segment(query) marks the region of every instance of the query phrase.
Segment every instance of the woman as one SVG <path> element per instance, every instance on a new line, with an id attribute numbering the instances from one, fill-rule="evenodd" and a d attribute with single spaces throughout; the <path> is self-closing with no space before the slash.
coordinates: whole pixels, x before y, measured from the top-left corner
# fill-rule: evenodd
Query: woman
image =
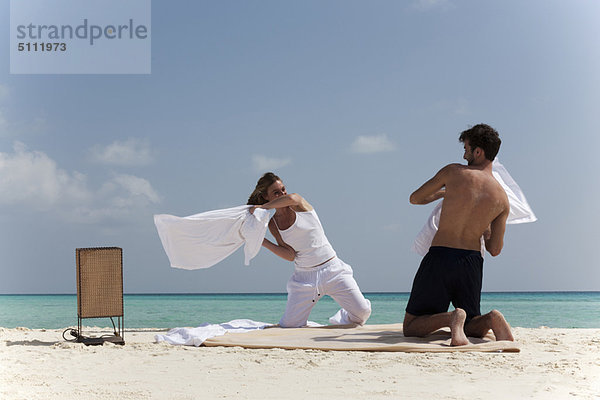
<path id="1" fill-rule="evenodd" d="M 364 324 L 370 315 L 371 311 L 370 301 L 365 299 L 352 275 L 352 268 L 337 257 L 335 252 L 324 234 L 323 228 L 313 207 L 302 197 L 296 193 L 288 194 L 280 178 L 269 171 L 261 177 L 247 203 L 254 206 L 249 210 L 252 214 L 256 208 L 277 210 L 267 226 L 277 243 L 264 239 L 263 246 L 282 258 L 295 263 L 295 270 L 287 285 L 288 298 L 285 312 L 279 323 L 281 327 L 300 327 L 306 325 L 310 312 L 320 297 L 327 295 L 331 297 L 343 308 L 329 320 L 333 324 Z"/>

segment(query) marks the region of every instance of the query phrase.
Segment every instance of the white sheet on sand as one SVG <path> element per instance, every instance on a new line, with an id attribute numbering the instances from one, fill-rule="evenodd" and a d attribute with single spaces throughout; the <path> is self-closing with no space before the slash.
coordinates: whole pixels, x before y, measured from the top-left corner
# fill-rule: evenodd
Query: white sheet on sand
<path id="1" fill-rule="evenodd" d="M 205 323 L 195 328 L 174 328 L 168 331 L 166 335 L 155 335 L 155 341 L 160 343 L 164 341 L 171 344 L 177 345 L 200 346 L 206 339 L 223 335 L 227 333 L 244 333 L 255 330 L 264 328 L 273 324 L 244 319 L 237 319 L 226 323 L 216 324 Z"/>
<path id="2" fill-rule="evenodd" d="M 164 249 L 172 267 L 191 270 L 211 267 L 227 257 L 244 245 L 245 265 L 249 265 L 250 260 L 260 251 L 270 217 L 269 211 L 262 209 L 256 209 L 252 215 L 249 211 L 250 206 L 239 206 L 231 208 L 205 212 L 185 217 L 177 217 L 172 215 L 162 214 L 154 216 L 154 221 Z"/>
<path id="3" fill-rule="evenodd" d="M 507 194 L 510 205 L 510 212 L 507 220 L 507 224 L 516 224 L 533 222 L 538 219 L 533 212 L 526 199 L 524 194 L 518 185 L 510 175 L 504 166 L 496 158 L 492 165 L 492 174 L 505 190 Z M 440 201 L 433 210 L 423 227 L 415 239 L 411 249 L 423 257 L 427 253 L 438 228 L 442 205 L 442 201 Z M 484 247 L 482 242 L 482 255 L 484 252 Z"/>
<path id="4" fill-rule="evenodd" d="M 207 339 L 224 335 L 227 333 L 245 333 L 265 328 L 274 324 L 255 321 L 248 319 L 236 319 L 226 323 L 216 324 L 205 323 L 195 328 L 174 328 L 170 330 L 164 335 L 155 335 L 155 342 L 166 342 L 175 345 L 199 346 L 203 344 Z M 307 326 L 312 327 L 320 327 L 321 325 L 312 321 L 308 321 Z"/>

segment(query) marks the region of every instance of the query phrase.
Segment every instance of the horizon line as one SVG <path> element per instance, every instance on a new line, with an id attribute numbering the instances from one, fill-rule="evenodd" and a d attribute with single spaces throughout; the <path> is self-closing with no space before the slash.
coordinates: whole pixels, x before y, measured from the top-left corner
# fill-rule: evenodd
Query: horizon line
<path id="1" fill-rule="evenodd" d="M 164 295 L 287 295 L 287 292 L 132 292 L 128 293 L 123 293 L 123 295 L 155 295 L 159 296 Z M 488 294 L 501 293 L 505 294 L 546 293 L 600 293 L 600 290 L 521 290 L 505 291 L 499 290 L 497 291 L 482 291 L 481 294 Z M 77 293 L 0 293 L 0 296 L 61 296 L 72 295 L 76 297 Z M 366 291 L 362 294 L 410 294 L 410 292 L 380 291 Z"/>

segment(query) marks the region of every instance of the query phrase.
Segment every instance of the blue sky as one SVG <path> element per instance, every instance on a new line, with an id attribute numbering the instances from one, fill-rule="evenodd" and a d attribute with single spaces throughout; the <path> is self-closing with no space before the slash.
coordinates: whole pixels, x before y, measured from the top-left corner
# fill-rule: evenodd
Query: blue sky
<path id="1" fill-rule="evenodd" d="M 244 1 L 152 2 L 152 73 L 148 75 L 10 75 L 9 70 L 9 30 L 0 31 L 0 100 L 0 293 L 75 293 L 75 251 L 76 247 L 117 246 L 123 247 L 125 292 L 282 292 L 294 266 L 263 249 L 247 268 L 241 251 L 208 270 L 188 271 L 171 269 L 153 224 L 152 214 L 165 213 L 181 216 L 243 204 L 263 171 L 272 170 L 283 178 L 289 191 L 301 193 L 316 208 L 338 256 L 354 267 L 356 280 L 364 291 L 408 291 L 421 258 L 409 248 L 433 206 L 410 206 L 407 196 L 446 163 L 463 162 L 458 133 L 482 121 L 498 129 L 503 142 L 499 157 L 526 194 L 539 222 L 508 226 L 503 253 L 498 258 L 485 257 L 484 291 L 554 290 L 600 290 L 600 267 L 595 249 L 600 239 L 598 200 L 600 193 L 594 173 L 599 171 L 600 81 L 600 3 L 588 1 L 407 1 Z M 0 19 L 9 25 L 9 1 L 0 2 Z"/>

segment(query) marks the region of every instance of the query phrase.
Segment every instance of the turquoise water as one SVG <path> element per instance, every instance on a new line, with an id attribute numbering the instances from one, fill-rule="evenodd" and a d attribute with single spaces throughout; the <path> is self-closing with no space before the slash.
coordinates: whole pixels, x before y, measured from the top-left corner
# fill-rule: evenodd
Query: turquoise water
<path id="1" fill-rule="evenodd" d="M 196 326 L 204 322 L 219 323 L 242 318 L 271 323 L 277 323 L 285 308 L 286 294 L 126 294 L 124 298 L 124 328 L 169 328 L 183 326 Z M 520 292 L 516 293 L 483 293 L 481 308 L 483 313 L 495 308 L 503 313 L 512 326 L 527 327 L 547 326 L 554 328 L 600 328 L 600 292 Z M 7 328 L 19 327 L 57 329 L 77 325 L 77 304 L 76 295 L 0 295 L 0 326 Z M 402 322 L 409 293 L 368 293 L 364 295 L 371 300 L 373 311 L 368 323 L 373 324 Z M 339 308 L 332 299 L 326 297 L 317 303 L 309 319 L 324 324 Z M 84 319 L 84 325 L 105 327 L 110 325 L 110 319 Z"/>

